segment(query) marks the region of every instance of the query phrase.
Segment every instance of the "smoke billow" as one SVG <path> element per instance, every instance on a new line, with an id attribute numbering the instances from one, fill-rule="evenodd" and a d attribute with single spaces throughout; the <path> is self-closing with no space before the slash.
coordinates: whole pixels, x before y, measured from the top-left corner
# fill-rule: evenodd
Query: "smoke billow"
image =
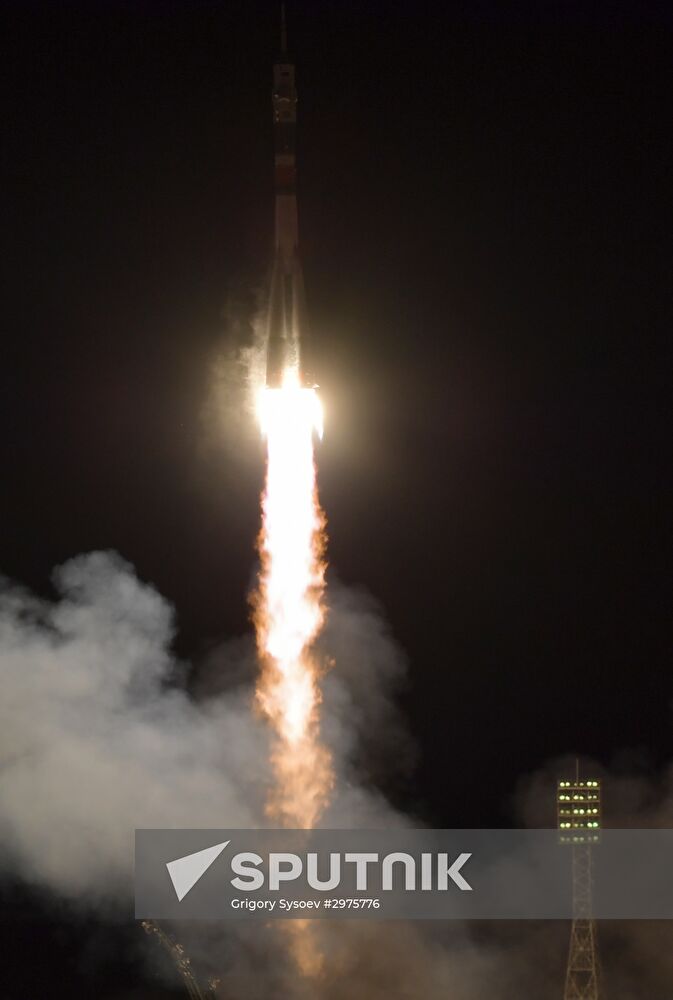
<path id="1" fill-rule="evenodd" d="M 40 881 L 68 898 L 92 892 L 97 897 L 129 896 L 134 827 L 149 826 L 218 826 L 226 816 L 229 825 L 256 825 L 261 813 L 261 793 L 255 798 L 256 784 L 263 781 L 264 740 L 246 709 L 244 696 L 239 691 L 199 706 L 189 699 L 180 685 L 181 667 L 169 653 L 174 629 L 172 609 L 154 589 L 138 581 L 129 565 L 114 554 L 100 552 L 72 559 L 53 574 L 59 598 L 55 603 L 40 600 L 5 582 L 0 597 L 0 655 L 3 697 L 0 703 L 0 758 L 2 769 L 0 836 L 3 856 L 31 882 Z"/>

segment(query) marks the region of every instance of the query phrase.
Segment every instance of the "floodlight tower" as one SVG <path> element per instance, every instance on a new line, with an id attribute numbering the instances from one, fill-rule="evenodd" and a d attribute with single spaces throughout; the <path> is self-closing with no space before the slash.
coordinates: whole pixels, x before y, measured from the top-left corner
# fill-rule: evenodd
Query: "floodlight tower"
<path id="1" fill-rule="evenodd" d="M 575 780 L 559 780 L 557 795 L 557 811 L 560 843 L 572 846 L 573 917 L 564 995 L 564 1000 L 600 1000 L 600 976 L 596 935 L 596 925 L 592 915 L 592 846 L 599 842 L 601 825 L 601 793 L 600 782 L 596 780 L 580 780 L 578 764 Z"/>

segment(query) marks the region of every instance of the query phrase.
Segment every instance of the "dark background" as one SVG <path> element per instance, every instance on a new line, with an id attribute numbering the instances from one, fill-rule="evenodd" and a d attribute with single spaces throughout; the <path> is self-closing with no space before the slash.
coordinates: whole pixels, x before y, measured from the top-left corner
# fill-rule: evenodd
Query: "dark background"
<path id="1" fill-rule="evenodd" d="M 298 61 L 300 225 L 303 261 L 328 423 L 319 457 L 321 497 L 329 519 L 331 564 L 341 580 L 365 584 L 380 600 L 410 663 L 410 684 L 401 705 L 420 748 L 420 766 L 396 799 L 438 827 L 511 823 L 510 797 L 520 776 L 558 754 L 579 751 L 608 762 L 628 747 L 653 771 L 671 754 L 669 592 L 671 239 L 671 17 L 663 4 L 321 3 L 289 4 L 290 43 Z M 240 315 L 266 277 L 272 238 L 271 64 L 277 39 L 277 7 L 256 2 L 2 5 L 2 358 L 0 366 L 2 573 L 47 593 L 51 567 L 82 550 L 116 548 L 178 608 L 180 654 L 198 659 L 214 640 L 246 631 L 262 469 L 262 451 L 244 434 L 240 450 L 205 446 L 204 410 L 213 360 L 229 341 L 224 307 Z M 100 963 L 81 958 L 81 934 L 52 911 L 41 928 L 41 949 L 59 959 L 71 996 L 99 975 Z M 23 942 L 9 973 L 9 998 L 47 994 L 19 986 L 40 902 L 12 896 L 14 930 Z"/>

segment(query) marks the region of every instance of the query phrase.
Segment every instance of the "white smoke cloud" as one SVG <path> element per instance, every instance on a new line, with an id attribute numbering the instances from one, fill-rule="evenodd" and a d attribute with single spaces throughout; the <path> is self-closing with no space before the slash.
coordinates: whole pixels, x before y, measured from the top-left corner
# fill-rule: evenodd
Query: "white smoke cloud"
<path id="1" fill-rule="evenodd" d="M 153 588 L 138 581 L 129 565 L 113 554 L 99 552 L 73 559 L 55 572 L 54 581 L 61 598 L 55 603 L 43 602 L 6 583 L 0 596 L 0 675 L 3 681 L 0 708 L 0 838 L 7 857 L 29 881 L 43 882 L 64 896 L 129 894 L 134 827 L 147 826 L 252 826 L 260 819 L 264 742 L 241 693 L 197 707 L 174 682 L 179 667 L 169 652 L 174 629 L 172 608 Z"/>

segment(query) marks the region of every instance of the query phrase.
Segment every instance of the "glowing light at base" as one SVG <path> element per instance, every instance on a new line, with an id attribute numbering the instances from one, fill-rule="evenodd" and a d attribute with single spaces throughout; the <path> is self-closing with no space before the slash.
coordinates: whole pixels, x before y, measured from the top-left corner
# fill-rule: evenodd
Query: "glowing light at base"
<path id="1" fill-rule="evenodd" d="M 315 434 L 322 435 L 322 409 L 316 390 L 302 387 L 297 372 L 286 370 L 281 388 L 263 388 L 258 401 L 259 420 L 267 445 L 267 472 L 262 504 L 263 521 L 259 541 L 261 568 L 259 587 L 254 597 L 254 617 L 261 670 L 256 692 L 257 705 L 272 727 L 272 766 L 275 780 L 268 801 L 269 816 L 286 827 L 313 828 L 327 802 L 334 781 L 330 755 L 319 739 L 319 671 L 311 647 L 324 622 L 325 522 L 318 500 L 313 446 Z"/>

